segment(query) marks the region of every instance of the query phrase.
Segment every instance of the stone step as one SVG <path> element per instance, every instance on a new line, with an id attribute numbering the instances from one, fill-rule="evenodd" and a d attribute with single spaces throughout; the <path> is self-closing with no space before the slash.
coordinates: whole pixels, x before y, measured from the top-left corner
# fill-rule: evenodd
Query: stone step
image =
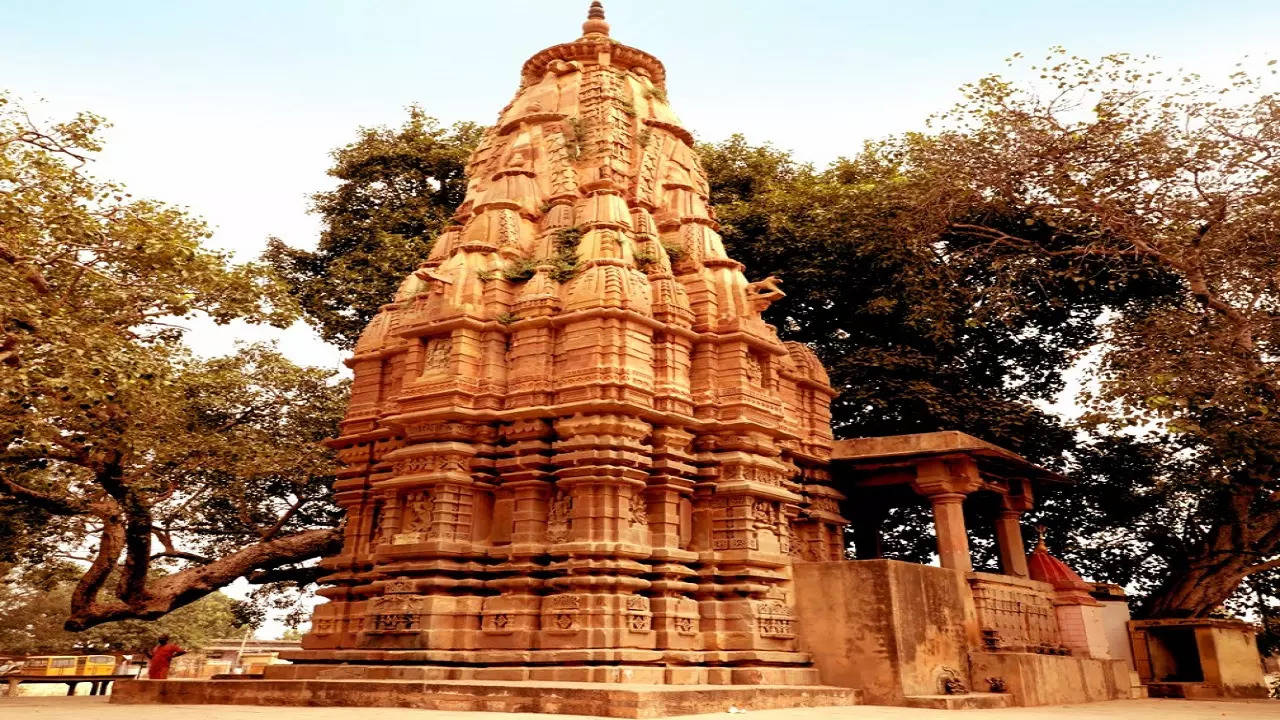
<path id="1" fill-rule="evenodd" d="M 860 692 L 852 689 L 823 686 L 644 685 L 631 683 L 593 683 L 369 680 L 134 680 L 117 682 L 110 702 L 122 704 L 220 704 L 284 706 L 402 707 L 440 710 L 571 714 L 623 718 L 647 718 L 729 711 L 846 706 L 859 704 Z"/>
<path id="2" fill-rule="evenodd" d="M 952 694 L 918 695 L 906 696 L 904 705 L 913 708 L 942 709 L 952 710 L 971 709 L 994 709 L 1012 707 L 1012 695 L 1005 693 L 986 693 L 977 692 L 966 694 Z"/>

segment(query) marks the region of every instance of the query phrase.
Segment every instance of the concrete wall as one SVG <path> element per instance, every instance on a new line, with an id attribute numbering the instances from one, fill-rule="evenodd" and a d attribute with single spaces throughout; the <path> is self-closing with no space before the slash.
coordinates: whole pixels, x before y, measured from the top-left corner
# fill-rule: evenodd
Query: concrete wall
<path id="1" fill-rule="evenodd" d="M 1122 659 L 1127 661 L 1130 670 L 1136 670 L 1131 647 L 1128 627 L 1128 623 L 1131 617 L 1127 602 L 1123 600 L 1102 600 L 1100 613 L 1109 657 L 1113 659 Z"/>
<path id="2" fill-rule="evenodd" d="M 1261 659 L 1252 630 L 1228 627 L 1198 627 L 1196 632 L 1205 684 L 1220 686 L 1223 697 L 1265 697 L 1265 682 L 1263 677 Z"/>
<path id="3" fill-rule="evenodd" d="M 824 684 L 862 689 L 864 702 L 872 704 L 901 704 L 906 695 L 939 694 L 939 674 L 944 665 L 968 675 L 968 648 L 978 642 L 971 595 L 963 572 L 890 560 L 864 560 L 795 564 L 794 569 L 798 634 L 802 651 L 812 653 Z"/>
<path id="4" fill-rule="evenodd" d="M 1097 605 L 1070 604 L 1072 605 L 1057 605 L 1055 609 L 1059 627 L 1061 643 L 1072 650 L 1073 655 L 1103 659 L 1112 659 L 1107 639 L 1102 606 Z"/>

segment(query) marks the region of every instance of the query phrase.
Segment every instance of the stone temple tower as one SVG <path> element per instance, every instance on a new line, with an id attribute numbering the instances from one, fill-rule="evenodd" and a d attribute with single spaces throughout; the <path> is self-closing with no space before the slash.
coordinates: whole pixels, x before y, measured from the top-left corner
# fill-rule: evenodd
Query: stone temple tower
<path id="1" fill-rule="evenodd" d="M 749 283 L 742 265 L 726 255 L 693 141 L 667 104 L 665 67 L 654 56 L 611 40 L 601 3 L 595 2 L 579 39 L 543 50 L 524 63 L 518 91 L 469 161 L 467 197 L 424 260 L 363 333 L 348 364 L 355 373 L 351 404 L 335 445 L 343 464 L 334 491 L 347 516 L 344 551 L 324 561 L 323 597 L 296 663 L 406 663 L 505 668 L 522 678 L 609 679 L 608 669 L 651 670 L 649 682 L 812 682 L 805 655 L 796 651 L 791 562 L 843 559 L 842 525 L 827 469 L 832 445 L 828 406 L 834 393 L 818 360 L 804 345 L 781 341 L 760 313 L 784 295 L 772 279 Z M 674 667 L 695 675 L 671 679 Z"/>

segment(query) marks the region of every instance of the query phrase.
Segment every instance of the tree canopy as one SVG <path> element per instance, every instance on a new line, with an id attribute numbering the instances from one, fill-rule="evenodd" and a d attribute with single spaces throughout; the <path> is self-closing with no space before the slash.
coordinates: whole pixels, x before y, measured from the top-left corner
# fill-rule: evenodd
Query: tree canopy
<path id="1" fill-rule="evenodd" d="M 345 388 L 329 382 L 329 371 L 296 367 L 270 347 L 248 347 L 229 357 L 203 361 L 190 356 L 182 346 L 183 322 L 199 314 L 221 324 L 235 319 L 285 325 L 297 316 L 296 304 L 265 265 L 238 264 L 200 244 L 208 234 L 203 224 L 173 207 L 131 197 L 119 185 L 96 180 L 83 170 L 98 145 L 101 119 L 87 114 L 45 127 L 0 96 L 0 404 L 0 500 L 23 509 L 0 525 L 7 554 L 38 562 L 52 554 L 83 556 L 88 565 L 70 598 L 70 627 L 81 628 L 120 618 L 154 618 L 212 592 L 242 575 L 315 557 L 337 540 L 336 517 L 327 501 L 331 458 L 318 442 L 331 433 L 340 411 Z M 155 576 L 157 563 L 183 568 Z M 116 581 L 110 594 L 103 591 L 109 577 Z"/>
<path id="2" fill-rule="evenodd" d="M 466 191 L 465 165 L 484 128 L 474 123 L 457 123 L 447 129 L 417 106 L 410 106 L 405 124 L 398 128 L 376 127 L 360 129 L 357 140 L 333 151 L 329 175 L 338 180 L 337 188 L 312 195 L 312 210 L 322 218 L 324 227 L 315 251 L 292 248 L 279 239 L 271 239 L 265 258 L 287 282 L 289 288 L 325 340 L 349 349 L 382 304 L 389 302 L 403 277 L 426 258 L 432 242 L 462 202 Z"/>
<path id="3" fill-rule="evenodd" d="M 1077 284 L 1074 280 L 1030 273 L 1007 286 L 1000 269 L 957 250 L 967 240 L 921 217 L 921 200 L 905 177 L 903 161 L 874 144 L 821 170 L 792 160 L 787 152 L 735 138 L 700 147 L 728 250 L 754 274 L 778 276 L 789 295 L 766 315 L 786 338 L 806 342 L 818 352 L 840 394 L 832 408 L 836 434 L 845 437 L 959 430 L 1018 451 L 1035 462 L 1065 471 L 1102 454 L 1133 451 L 1123 439 L 1103 438 L 1087 445 L 1070 425 L 1047 407 L 1064 388 L 1064 377 L 1080 353 L 1102 340 L 1098 315 L 1141 297 L 1164 292 L 1165 279 L 1147 267 L 1134 266 L 1126 286 Z M 929 513 L 923 508 L 893 508 L 886 526 L 884 552 L 905 559 L 927 562 L 934 549 Z M 990 521 L 975 517 L 970 524 L 977 563 L 994 564 L 994 545 L 983 534 Z M 1027 214 L 982 205 L 993 225 L 1026 229 Z M 1135 571 L 1132 563 L 1105 568 L 1105 579 Z M 1027 299 L 1014 305 L 1000 299 L 1008 295 Z M 1101 483 L 1130 481 L 1110 474 Z M 1100 563 L 1092 563 L 1085 571 L 1104 570 Z"/>
<path id="4" fill-rule="evenodd" d="M 125 620 L 106 623 L 80 632 L 67 631 L 64 627 L 71 595 L 80 574 L 79 569 L 63 562 L 29 567 L 0 586 L 0 652 L 18 654 L 76 654 L 106 652 L 141 653 L 155 646 L 158 636 L 167 635 L 182 647 L 198 647 L 215 638 L 242 636 L 246 620 L 243 604 L 219 592 L 212 593 L 155 621 Z"/>
<path id="5" fill-rule="evenodd" d="M 1156 463 L 1154 479 L 1112 477 L 1108 484 L 1130 488 L 1129 498 L 1098 508 L 1107 524 L 1099 533 L 1129 539 L 1128 550 L 1160 569 L 1143 611 L 1160 616 L 1205 615 L 1229 597 L 1245 577 L 1280 569 L 1280 352 L 1280 95 L 1267 89 L 1267 73 L 1236 72 L 1225 85 L 1210 85 L 1194 74 L 1165 72 L 1151 61 L 1118 54 L 1092 61 L 1055 50 L 1033 69 L 1044 87 L 1030 88 L 993 75 L 967 87 L 964 103 L 940 118 L 938 132 L 906 136 L 878 147 L 878 154 L 898 161 L 923 225 L 948 236 L 946 252 L 992 267 L 994 283 L 982 298 L 1001 318 L 1039 305 L 1045 299 L 1026 293 L 1026 279 L 1093 290 L 1113 287 L 1129 296 L 1097 320 L 1103 334 L 1095 371 L 1096 388 L 1077 400 L 1090 410 L 1084 423 L 1093 430 L 1142 437 L 1160 452 L 1141 461 Z M 1162 280 L 1160 292 L 1141 292 L 1142 270 Z M 1022 225 L 1008 225 L 1009 215 L 1023 216 Z"/>

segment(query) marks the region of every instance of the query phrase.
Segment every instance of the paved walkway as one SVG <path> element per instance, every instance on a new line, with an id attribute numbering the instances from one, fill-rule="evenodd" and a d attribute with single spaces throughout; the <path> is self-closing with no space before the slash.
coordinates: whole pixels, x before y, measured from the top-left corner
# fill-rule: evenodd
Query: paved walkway
<path id="1" fill-rule="evenodd" d="M 877 706 L 752 711 L 740 714 L 718 713 L 684 717 L 710 720 L 716 718 L 751 720 L 1141 720 L 1280 720 L 1280 700 L 1224 702 L 1172 700 L 1134 700 L 1079 705 L 976 711 L 918 710 Z M 0 718 L 19 720 L 352 720 L 352 708 L 231 706 L 117 705 L 106 703 L 107 698 L 89 697 L 0 697 Z M 583 720 L 581 716 L 537 714 L 469 713 L 391 708 L 371 708 L 358 714 L 383 720 Z"/>

